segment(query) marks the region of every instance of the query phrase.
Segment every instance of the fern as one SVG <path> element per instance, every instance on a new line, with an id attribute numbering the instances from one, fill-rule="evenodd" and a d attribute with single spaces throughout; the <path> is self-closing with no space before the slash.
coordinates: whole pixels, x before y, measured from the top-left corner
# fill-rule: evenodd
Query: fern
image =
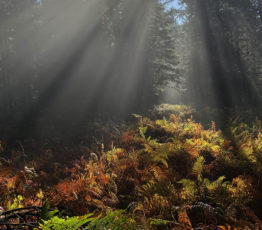
<path id="1" fill-rule="evenodd" d="M 115 212 L 109 211 L 107 212 L 106 216 L 103 217 L 100 215 L 96 217 L 92 217 L 93 215 L 92 213 L 79 217 L 80 216 L 72 217 L 61 218 L 57 216 L 56 216 L 46 221 L 44 219 L 42 224 L 40 224 L 40 228 L 44 230 L 76 230 L 80 229 L 81 226 L 83 230 L 92 230 L 96 229 L 97 230 L 108 229 L 121 230 L 128 229 L 132 230 L 133 229 L 137 229 L 136 226 L 136 222 L 131 218 L 127 217 L 123 214 L 124 210 L 119 210 L 117 211 L 113 211 Z"/>
<path id="2" fill-rule="evenodd" d="M 8 201 L 7 208 L 9 210 L 20 208 L 21 208 L 25 205 L 23 205 L 24 201 L 24 197 L 20 195 L 19 195 L 12 200 L 14 201 Z"/>
<path id="3" fill-rule="evenodd" d="M 84 229 L 85 230 L 92 230 L 96 229 L 97 230 L 108 229 L 121 230 L 128 229 L 133 230 L 137 229 L 136 227 L 136 223 L 133 219 L 123 215 L 124 210 L 120 210 L 113 212 L 109 210 L 106 215 L 105 217 L 98 216 L 97 218 L 93 219 L 92 220 Z"/>
<path id="4" fill-rule="evenodd" d="M 205 157 L 201 156 L 200 157 L 199 156 L 193 166 L 192 171 L 193 175 L 196 175 L 197 177 L 198 182 L 201 182 L 202 180 L 202 174 L 203 168 L 204 158 Z"/>
<path id="5" fill-rule="evenodd" d="M 112 143 L 112 149 L 106 153 L 106 155 L 108 163 L 111 163 L 111 161 L 116 159 L 117 158 L 117 154 L 118 154 L 124 151 L 124 150 L 120 148 L 116 148 Z"/>
<path id="6" fill-rule="evenodd" d="M 187 179 L 183 179 L 178 182 L 180 184 L 182 184 L 182 188 L 183 187 L 180 195 L 183 200 L 192 200 L 194 198 L 196 193 L 197 193 L 197 187 L 195 182 L 191 180 Z"/>
<path id="7" fill-rule="evenodd" d="M 216 181 L 210 182 L 209 180 L 205 179 L 204 178 L 204 183 L 208 190 L 210 191 L 214 191 L 220 187 L 224 186 L 225 188 L 227 185 L 227 183 L 225 182 L 223 182 L 225 178 L 226 177 L 223 176 L 219 177 Z"/>
<path id="8" fill-rule="evenodd" d="M 157 219 L 154 218 L 150 219 L 150 225 L 153 226 L 161 227 L 166 226 L 173 223 L 172 221 L 161 219 Z"/>
<path id="9" fill-rule="evenodd" d="M 88 214 L 84 216 L 78 217 L 80 216 L 72 217 L 61 218 L 57 216 L 56 216 L 47 221 L 43 221 L 43 224 L 40 224 L 40 228 L 44 230 L 76 230 L 80 229 L 81 226 L 83 230 L 97 230 L 108 229 L 121 230 L 128 229 L 133 230 L 137 229 L 135 220 L 124 215 L 123 214 L 124 210 L 120 210 L 116 211 L 108 211 L 106 215 L 103 217 L 100 215 L 96 217 L 93 217 L 93 214 Z"/>
<path id="10" fill-rule="evenodd" d="M 58 213 L 58 210 L 51 210 L 49 203 L 46 201 L 43 206 L 40 213 L 40 218 L 45 221 L 49 220 L 53 217 Z"/>
<path id="11" fill-rule="evenodd" d="M 81 227 L 83 227 L 86 223 L 90 222 L 95 219 L 93 218 L 89 218 L 94 214 L 89 214 L 82 217 L 71 217 L 61 218 L 57 216 L 54 217 L 49 220 L 45 221 L 43 219 L 43 224 L 40 224 L 40 228 L 44 230 L 77 230 Z"/>
<path id="12" fill-rule="evenodd" d="M 142 139 L 146 139 L 145 135 L 147 131 L 147 127 L 145 126 L 140 126 L 139 129 L 139 133 L 142 138 Z"/>

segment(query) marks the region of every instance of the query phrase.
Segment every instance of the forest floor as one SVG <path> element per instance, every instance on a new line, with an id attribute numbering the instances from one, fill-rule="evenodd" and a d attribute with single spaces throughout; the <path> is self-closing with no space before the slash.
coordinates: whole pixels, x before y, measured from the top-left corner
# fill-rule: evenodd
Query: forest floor
<path id="1" fill-rule="evenodd" d="M 163 105 L 156 108 L 148 118 L 134 114 L 136 121 L 133 125 L 100 124 L 96 122 L 90 130 L 93 136 L 92 143 L 83 140 L 77 144 L 64 144 L 58 141 L 42 143 L 34 141 L 18 142 L 13 146 L 2 140 L 0 146 L 0 229 L 159 229 L 262 229 L 262 121 L 256 120 L 251 124 L 242 123 L 239 118 L 232 118 L 222 130 L 217 130 L 215 122 L 205 122 L 204 126 L 194 120 L 195 112 L 189 106 L 179 106 Z"/>

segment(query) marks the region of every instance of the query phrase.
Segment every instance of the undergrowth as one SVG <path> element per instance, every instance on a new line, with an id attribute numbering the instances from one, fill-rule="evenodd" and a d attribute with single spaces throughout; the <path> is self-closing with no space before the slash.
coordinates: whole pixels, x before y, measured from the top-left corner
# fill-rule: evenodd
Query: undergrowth
<path id="1" fill-rule="evenodd" d="M 262 229 L 262 213 L 259 204 L 262 200 L 261 174 L 262 170 L 262 136 L 261 127 L 262 123 L 258 120 L 250 126 L 235 119 L 231 120 L 225 131 L 217 130 L 215 122 L 210 122 L 210 128 L 204 128 L 201 124 L 194 121 L 191 108 L 184 106 L 169 107 L 166 114 L 162 105 L 159 114 L 156 109 L 153 113 L 154 120 L 134 114 L 137 120 L 137 128 L 130 128 L 123 132 L 120 138 L 115 138 L 110 146 L 104 146 L 103 142 L 98 142 L 94 152 L 90 150 L 70 163 L 53 163 L 50 169 L 50 160 L 54 159 L 48 151 L 27 163 L 22 169 L 15 171 L 12 159 L 1 159 L 0 184 L 1 204 L 4 209 L 9 209 L 32 205 L 42 206 L 46 200 L 54 207 L 63 210 L 63 214 L 55 213 L 39 223 L 39 227 L 43 229 L 213 229 Z M 1 152 L 6 151 L 1 144 Z M 39 158 L 43 159 L 41 163 L 37 163 Z M 48 165 L 49 160 L 48 170 L 43 167 Z"/>

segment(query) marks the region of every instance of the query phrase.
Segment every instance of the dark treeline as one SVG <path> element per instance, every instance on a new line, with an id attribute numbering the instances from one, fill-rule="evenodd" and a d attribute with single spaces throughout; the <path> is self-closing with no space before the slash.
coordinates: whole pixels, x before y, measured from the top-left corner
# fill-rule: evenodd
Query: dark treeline
<path id="1" fill-rule="evenodd" d="M 203 106 L 211 106 L 220 108 L 238 106 L 251 108 L 259 105 L 262 92 L 262 39 L 261 0 L 198 0 L 194 1 L 180 0 L 181 10 L 168 8 L 168 1 L 146 0 L 43 0 L 41 4 L 33 0 L 0 0 L 0 113 L 1 135 L 20 137 L 37 130 L 43 132 L 49 127 L 64 132 L 69 126 L 80 127 L 91 118 L 108 118 L 113 117 L 124 118 L 134 112 L 141 113 L 160 101 L 166 87 L 171 83 L 182 95 L 181 103 Z"/>
<path id="2" fill-rule="evenodd" d="M 183 27 L 185 34 L 185 43 L 184 47 L 188 47 L 188 53 L 184 56 L 189 67 L 185 71 L 187 76 L 188 88 L 190 92 L 188 102 L 195 104 L 211 106 L 226 107 L 240 106 L 249 108 L 258 106 L 261 101 L 262 59 L 262 21 L 261 17 L 262 13 L 262 0 L 204 0 L 190 1 L 184 0 L 187 6 L 185 12 L 187 19 Z"/>
<path id="3" fill-rule="evenodd" d="M 41 6 L 33 0 L 9 1 L 0 0 L 1 27 L 1 38 L 0 62 L 1 70 L 1 123 L 3 127 L 15 132 L 38 128 L 43 129 L 51 124 L 66 126 L 76 123 L 80 125 L 91 117 L 124 117 L 135 111 L 142 111 L 155 103 L 163 88 L 170 79 L 178 82 L 177 60 L 174 50 L 174 38 L 175 22 L 171 13 L 165 11 L 164 5 L 155 0 L 149 1 L 134 0 L 130 1 L 122 0 L 93 0 L 89 1 L 53 0 L 43 0 Z"/>

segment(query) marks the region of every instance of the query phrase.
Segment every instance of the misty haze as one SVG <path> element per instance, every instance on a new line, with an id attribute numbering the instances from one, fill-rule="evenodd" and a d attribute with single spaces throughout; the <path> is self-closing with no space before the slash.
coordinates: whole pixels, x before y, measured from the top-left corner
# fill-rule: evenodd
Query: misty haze
<path id="1" fill-rule="evenodd" d="M 0 0 L 0 229 L 68 229 L 113 230 L 132 229 L 137 230 L 244 229 L 262 229 L 262 13 L 262 0 L 9 0 Z"/>

